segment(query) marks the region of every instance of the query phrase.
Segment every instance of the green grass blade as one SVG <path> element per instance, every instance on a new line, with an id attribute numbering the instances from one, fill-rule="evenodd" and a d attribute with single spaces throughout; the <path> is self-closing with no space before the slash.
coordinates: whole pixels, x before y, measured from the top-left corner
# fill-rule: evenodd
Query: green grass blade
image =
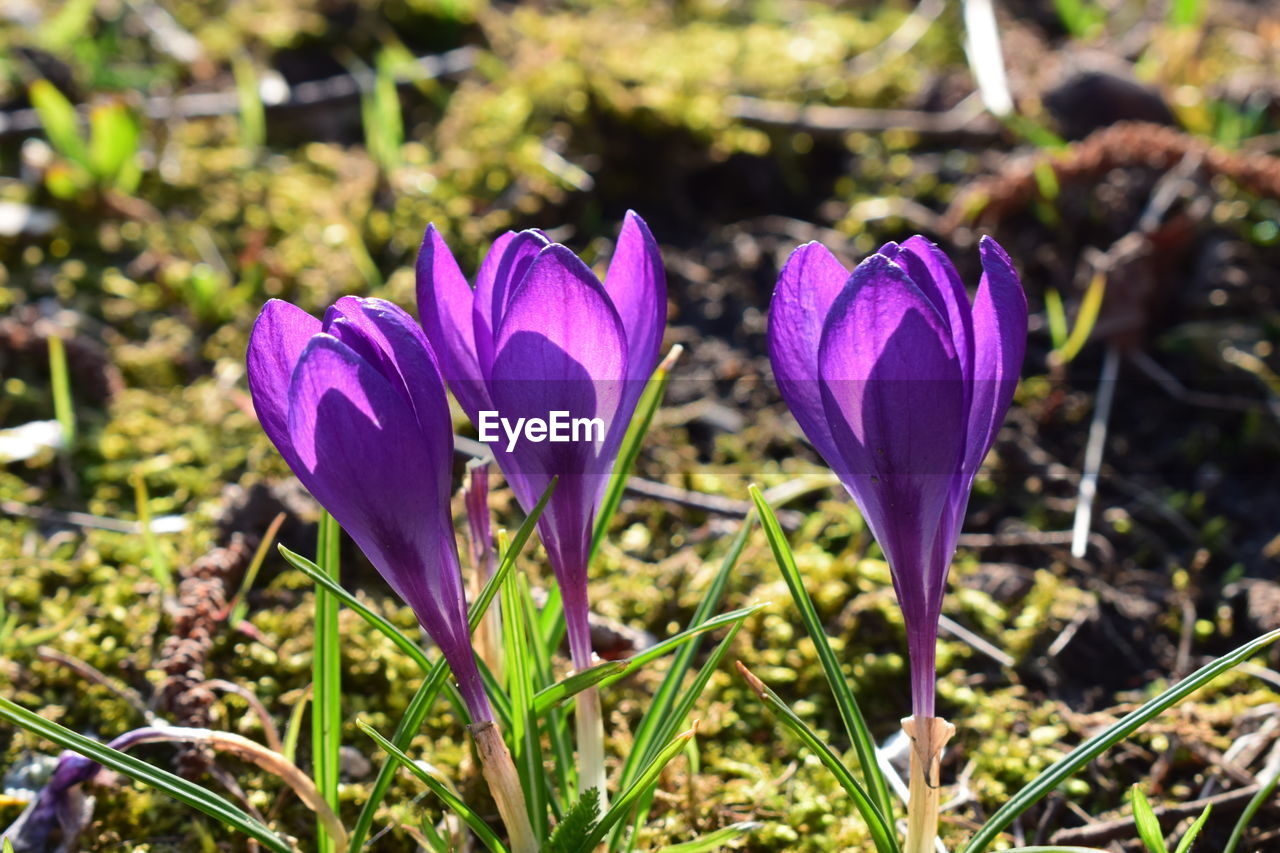
<path id="1" fill-rule="evenodd" d="M 140 466 L 134 470 L 131 478 L 134 489 L 136 510 L 138 521 L 150 564 L 151 573 L 162 589 L 169 591 L 173 588 L 172 568 L 153 529 L 149 505 L 149 497 L 144 474 Z"/>
<path id="2" fill-rule="evenodd" d="M 1270 800 L 1276 789 L 1277 783 L 1280 779 L 1280 766 L 1273 761 L 1264 770 L 1265 779 L 1257 793 L 1252 797 L 1234 826 L 1226 847 L 1223 853 L 1234 853 L 1243 837 L 1245 831 L 1260 808 Z M 1192 829 L 1198 833 L 1198 826 L 1206 818 L 1202 817 Z"/>
<path id="3" fill-rule="evenodd" d="M 1099 272 L 1093 278 L 1083 298 L 1073 327 L 1070 334 L 1057 353 L 1063 363 L 1068 363 L 1076 357 L 1089 339 L 1098 320 L 1106 289 L 1106 276 Z"/>
<path id="4" fill-rule="evenodd" d="M 703 636 L 697 635 L 676 652 L 671 665 L 655 693 L 635 733 L 632 749 L 625 760 L 620 779 L 620 788 L 629 785 L 639 771 L 644 753 L 654 741 L 657 729 L 670 714 L 680 688 L 701 646 Z M 746 518 L 689 622 L 689 627 L 693 628 L 708 621 L 719 605 L 730 576 L 744 550 L 752 529 L 753 517 Z M 611 840 L 610 849 L 615 851 L 622 837 L 619 831 Z"/>
<path id="5" fill-rule="evenodd" d="M 666 742 L 684 722 L 692 710 L 694 704 L 701 695 L 714 672 L 718 670 L 742 625 L 740 620 L 734 624 L 703 665 L 690 685 L 671 706 L 669 712 L 653 730 L 642 752 L 642 763 L 647 763 L 658 753 L 658 745 Z M 631 825 L 637 831 L 647 819 L 653 795 L 651 790 L 641 793 Z M 610 843 L 611 849 L 621 841 L 625 826 L 620 824 Z M 635 743 L 631 753 L 640 751 Z M 630 837 L 633 842 L 636 834 L 632 832 Z"/>
<path id="6" fill-rule="evenodd" d="M 264 105 L 260 94 L 258 76 L 251 59 L 245 53 L 234 59 L 232 64 L 239 112 L 240 143 L 246 149 L 254 153 L 266 143 L 266 119 Z"/>
<path id="7" fill-rule="evenodd" d="M 553 478 L 537 504 L 517 531 L 498 568 L 472 604 L 468 616 L 470 632 L 475 631 L 501 586 L 514 567 L 516 560 L 531 536 L 542 513 L 556 486 L 557 479 Z M 449 670 L 445 660 L 437 661 L 411 701 L 392 738 L 394 745 L 403 750 L 407 748 L 414 735 L 419 731 L 448 676 Z M 391 784 L 395 763 L 389 760 L 381 767 L 350 836 L 349 853 L 359 853 L 368 837 L 377 810 Z"/>
<path id="8" fill-rule="evenodd" d="M 793 553 L 780 524 L 757 486 L 751 485 L 750 492 L 776 560 L 816 651 L 834 696 L 847 733 L 857 754 L 863 777 L 879 812 L 891 823 L 894 813 L 888 784 L 877 760 L 875 744 L 848 681 L 832 648 L 796 564 Z"/>
<path id="9" fill-rule="evenodd" d="M 674 736 L 647 764 L 631 785 L 626 788 L 579 846 L 578 853 L 589 853 L 602 841 L 607 833 L 624 819 L 641 796 L 648 792 L 649 788 L 655 784 L 661 772 L 670 761 L 684 749 L 687 742 L 696 735 L 694 729 Z"/>
<path id="10" fill-rule="evenodd" d="M 867 825 L 878 853 L 899 853 L 899 846 L 891 823 L 880 810 L 867 790 L 862 787 L 832 749 L 776 694 L 739 662 L 737 668 L 753 691 L 780 722 L 808 747 L 831 772 L 850 796 Z"/>
<path id="11" fill-rule="evenodd" d="M 138 152 L 141 129 L 137 120 L 123 102 L 113 101 L 92 107 L 89 118 L 89 158 L 92 171 L 101 182 L 119 184 L 124 179 L 124 188 L 129 189 L 127 176 L 136 169 L 135 158 Z"/>
<path id="12" fill-rule="evenodd" d="M 317 595 L 323 593 L 345 604 L 360 615 L 369 625 L 392 641 L 398 649 L 415 662 L 426 673 L 430 673 L 434 666 L 421 647 L 383 617 L 376 613 L 324 572 L 319 566 L 281 544 L 276 547 L 279 553 L 294 567 L 305 573 L 318 586 Z"/>
<path id="13" fill-rule="evenodd" d="M 535 692 L 533 681 L 533 663 L 530 659 L 528 629 L 518 587 L 520 575 L 512 572 L 501 589 L 503 620 L 504 667 L 507 678 L 507 691 L 511 701 L 510 724 L 505 728 L 523 791 L 535 837 L 546 838 L 549 832 L 542 765 L 541 741 L 536 720 L 533 714 L 533 699 Z"/>
<path id="14" fill-rule="evenodd" d="M 1061 351 L 1066 344 L 1069 334 L 1065 309 L 1060 292 L 1056 288 L 1048 287 L 1043 294 L 1047 324 L 1050 335 L 1052 347 L 1055 351 Z"/>
<path id="15" fill-rule="evenodd" d="M 437 796 L 452 811 L 460 817 L 492 853 L 507 853 L 507 849 L 501 840 L 480 816 L 446 786 L 414 761 L 391 741 L 383 736 L 367 723 L 357 719 L 356 724 L 360 730 L 373 739 L 389 756 L 391 761 L 405 766 Z"/>
<path id="16" fill-rule="evenodd" d="M 992 815 L 963 849 L 962 853 L 982 853 L 1016 817 L 1107 749 L 1127 737 L 1151 719 L 1280 638 L 1280 629 L 1262 636 L 1205 666 L 1127 715 L 1111 726 L 1088 739 L 1066 756 L 1053 764 L 1017 793 Z"/>
<path id="17" fill-rule="evenodd" d="M 282 741 L 282 754 L 290 764 L 296 764 L 297 746 L 301 736 L 303 716 L 310 702 L 312 690 L 310 685 L 301 698 L 296 703 L 291 710 Z"/>
<path id="18" fill-rule="evenodd" d="M 607 686 L 631 674 L 651 662 L 690 641 L 694 638 L 717 628 L 741 622 L 765 605 L 761 604 L 723 614 L 672 636 L 625 660 L 604 662 L 581 672 L 576 672 L 562 680 L 540 691 L 535 698 L 535 709 L 540 714 L 562 703 L 583 690 L 596 685 Z"/>
<path id="19" fill-rule="evenodd" d="M 535 677 L 534 684 L 543 688 L 533 696 L 532 709 L 533 720 L 545 719 L 545 728 L 552 752 L 552 772 L 555 778 L 555 787 L 560 793 L 559 801 L 548 792 L 548 800 L 558 820 L 572 804 L 572 797 L 577 788 L 576 763 L 573 758 L 565 716 L 556 706 L 538 702 L 548 688 L 553 686 L 554 676 L 551 660 L 555 650 L 546 646 L 538 628 L 538 610 L 526 577 L 519 575 L 520 598 L 529 642 L 529 651 Z"/>
<path id="20" fill-rule="evenodd" d="M 265 532 L 244 574 L 239 588 L 229 605 L 230 613 L 228 621 L 231 626 L 237 626 L 246 618 L 248 611 L 247 597 L 256 581 L 257 576 L 287 515 L 282 512 L 276 515 Z"/>
<path id="21" fill-rule="evenodd" d="M 155 789 L 257 840 L 267 848 L 278 853 L 290 853 L 292 847 L 262 824 L 230 803 L 205 789 L 175 775 L 155 767 L 132 756 L 85 737 L 16 704 L 0 696 L 0 719 L 96 761 L 108 768 Z"/>
<path id="22" fill-rule="evenodd" d="M 75 108 L 56 86 L 48 80 L 38 79 L 29 86 L 29 97 L 52 147 L 61 155 L 86 170 L 91 170 L 88 147 L 80 129 L 79 118 Z"/>
<path id="23" fill-rule="evenodd" d="M 745 821 L 732 824 L 689 841 L 667 846 L 659 849 L 657 853 L 709 853 L 760 828 L 764 824 L 753 821 Z"/>
<path id="24" fill-rule="evenodd" d="M 1198 835 L 1207 821 L 1212 811 L 1212 802 L 1205 807 L 1201 814 L 1183 836 L 1174 853 L 1188 853 Z M 1234 850 L 1234 846 L 1229 841 L 1228 850 Z M 1268 798 L 1271 792 L 1267 792 Z M 1259 795 L 1263 794 L 1260 790 Z M 1235 834 L 1233 830 L 1233 838 Z"/>
<path id="25" fill-rule="evenodd" d="M 339 782 L 342 716 L 341 707 L 341 668 L 339 626 L 339 597 L 325 585 L 315 591 L 312 724 L 313 772 L 318 792 L 335 812 L 339 809 L 338 788 Z M 320 573 L 336 587 L 339 580 L 340 527 L 328 512 L 323 512 L 320 521 L 317 550 L 317 567 Z M 322 824 L 317 823 L 317 849 L 322 853 L 336 853 L 336 844 Z"/>
<path id="26" fill-rule="evenodd" d="M 1150 853 L 1168 853 L 1158 820 L 1149 802 L 1138 786 L 1134 785 L 1130 790 L 1130 797 L 1135 825 L 1139 837 Z"/>
<path id="27" fill-rule="evenodd" d="M 61 427 L 63 452 L 70 454 L 76 438 L 76 423 L 69 371 L 63 339 L 58 334 L 50 334 L 47 340 L 51 387 L 55 417 Z"/>

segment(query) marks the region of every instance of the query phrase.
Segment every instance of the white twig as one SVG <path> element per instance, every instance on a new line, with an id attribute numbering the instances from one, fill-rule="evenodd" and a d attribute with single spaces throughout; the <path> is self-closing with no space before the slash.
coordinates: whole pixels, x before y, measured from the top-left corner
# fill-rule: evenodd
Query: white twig
<path id="1" fill-rule="evenodd" d="M 1071 552 L 1077 559 L 1085 557 L 1097 488 L 1097 483 L 1107 437 L 1109 416 L 1114 399 L 1120 356 L 1118 348 L 1111 344 L 1106 351 L 1096 399 L 1094 414 L 1089 431 L 1083 470 L 1079 487 L 1073 529 Z"/>
<path id="2" fill-rule="evenodd" d="M 986 108 L 997 117 L 1003 117 L 1013 113 L 1014 105 L 1008 82 L 994 9 L 993 0 L 966 0 L 963 4 L 963 17 L 966 33 L 964 49 Z"/>

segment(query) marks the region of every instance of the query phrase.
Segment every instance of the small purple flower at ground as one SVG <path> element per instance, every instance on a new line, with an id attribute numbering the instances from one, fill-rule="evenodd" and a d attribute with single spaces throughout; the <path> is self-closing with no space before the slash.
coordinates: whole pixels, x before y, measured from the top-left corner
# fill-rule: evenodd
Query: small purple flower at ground
<path id="1" fill-rule="evenodd" d="M 412 607 L 421 624 L 447 658 L 474 721 L 492 721 L 493 715 L 472 655 L 463 586 L 449 506 L 453 449 L 452 426 L 444 386 L 429 345 L 414 320 L 398 307 L 381 300 L 342 297 L 319 321 L 285 301 L 268 301 L 254 327 L 248 350 L 248 378 L 254 404 L 264 429 L 304 485 L 352 537 L 400 597 Z"/>
<path id="2" fill-rule="evenodd" d="M 594 520 L 623 437 L 643 388 L 655 367 L 665 325 L 666 285 L 658 247 L 643 219 L 629 211 L 603 284 L 573 252 L 537 231 L 504 234 L 497 239 L 481 265 L 473 291 L 434 225 L 427 227 L 417 263 L 418 304 L 423 325 L 438 355 L 449 386 L 490 447 L 525 512 L 532 508 L 554 475 L 558 484 L 540 520 L 539 530 L 560 588 L 572 660 L 579 670 L 592 665 L 587 593 L 587 571 Z M 578 695 L 578 718 L 584 787 L 603 787 L 599 734 L 589 735 L 583 727 L 599 729 L 598 694 L 590 689 Z M 543 428 L 518 434 L 522 423 L 550 424 L 559 412 L 568 440 L 558 441 Z"/>
<path id="3" fill-rule="evenodd" d="M 264 307 L 254 327 L 247 354 L 249 387 L 262 426 L 303 484 L 349 534 L 400 597 L 408 603 L 449 664 L 471 716 L 481 755 L 511 765 L 500 738 L 494 744 L 494 715 L 472 652 L 464 590 L 450 509 L 453 433 L 444 383 L 431 347 L 421 329 L 406 312 L 383 300 L 342 297 L 318 320 L 285 301 L 272 300 Z M 518 848 L 532 842 L 523 800 L 516 807 L 495 790 L 502 816 Z"/>
<path id="4" fill-rule="evenodd" d="M 418 302 L 424 328 L 437 353 L 450 388 L 471 419 L 480 427 L 481 413 L 495 411 L 513 423 L 520 417 L 544 417 L 553 411 L 569 411 L 570 418 L 603 419 L 603 435 L 591 441 L 508 441 L 505 434 L 491 447 L 524 510 L 532 509 L 553 475 L 560 478 L 539 526 L 562 592 L 573 659 L 579 669 L 591 665 L 586 593 L 586 572 L 593 520 L 622 438 L 644 384 L 655 367 L 665 323 L 666 285 L 658 248 L 641 217 L 628 212 L 604 285 L 573 252 L 536 231 L 504 234 L 496 240 L 482 264 L 473 291 L 434 225 L 427 228 L 418 259 Z"/>
<path id="5" fill-rule="evenodd" d="M 771 361 L 782 394 L 805 433 L 855 499 L 888 560 L 907 631 L 912 677 L 913 714 L 926 719 L 934 716 L 936 638 L 945 585 L 974 478 L 1005 416 L 1018 379 L 1026 344 L 1028 304 L 1009 257 L 994 240 L 984 237 L 979 246 L 983 273 L 973 304 L 947 255 L 929 241 L 916 235 L 900 245 L 889 242 L 850 273 L 825 247 L 813 242 L 795 249 L 781 273 L 771 304 L 768 336 Z"/>

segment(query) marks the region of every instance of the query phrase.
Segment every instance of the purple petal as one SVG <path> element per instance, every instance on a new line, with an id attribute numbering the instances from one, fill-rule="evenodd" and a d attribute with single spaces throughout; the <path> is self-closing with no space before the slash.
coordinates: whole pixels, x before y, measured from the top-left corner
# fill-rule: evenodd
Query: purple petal
<path id="1" fill-rule="evenodd" d="M 586 569 L 594 513 L 611 469 L 625 421 L 619 412 L 622 388 L 627 374 L 626 337 L 619 317 L 596 276 L 567 248 L 553 244 L 542 252 L 510 300 L 496 337 L 497 353 L 490 376 L 490 393 L 502 418 L 547 418 L 551 411 L 567 412 L 570 419 L 602 419 L 603 440 L 558 442 L 521 440 L 511 453 L 495 446 L 505 474 L 527 512 L 535 503 L 553 475 L 560 479 L 538 527 L 561 586 L 575 666 L 590 664 L 590 642 L 587 624 Z"/>
<path id="2" fill-rule="evenodd" d="M 990 237 L 983 237 L 979 245 L 983 273 L 973 305 L 975 353 L 973 400 L 968 428 L 965 468 L 972 476 L 991 447 L 1010 404 L 1019 378 L 1026 347 L 1028 318 L 1026 297 L 1011 261 L 1002 248 Z"/>
<path id="3" fill-rule="evenodd" d="M 452 424 L 445 387 L 434 353 L 423 331 L 406 311 L 385 300 L 347 296 L 338 300 L 326 313 L 325 330 L 350 346 L 381 373 L 412 406 L 420 429 L 425 435 L 442 437 L 423 444 L 422 452 L 429 454 L 427 464 L 440 480 L 439 489 L 444 494 L 449 488 L 453 449 Z"/>
<path id="4" fill-rule="evenodd" d="M 474 294 L 441 236 L 433 224 L 428 226 L 419 253 L 416 267 L 418 308 L 424 330 L 439 360 L 444 377 L 464 410 L 473 420 L 479 410 L 490 408 L 476 352 L 473 314 Z M 498 238 L 505 244 L 510 239 Z"/>
<path id="5" fill-rule="evenodd" d="M 605 278 L 605 288 L 621 320 L 628 341 L 628 412 L 638 398 L 657 363 L 666 319 L 666 279 L 659 248 L 644 220 L 633 211 L 628 211 Z"/>
<path id="6" fill-rule="evenodd" d="M 247 350 L 247 373 L 249 387 L 255 410 L 265 432 L 287 461 L 292 465 L 294 454 L 288 431 L 288 394 L 292 375 L 301 353 L 312 336 L 321 331 L 321 322 L 296 306 L 278 299 L 271 299 L 263 308 L 253 327 Z"/>
<path id="7" fill-rule="evenodd" d="M 960 277 L 947 255 L 936 244 L 918 235 L 910 238 L 902 244 L 899 256 L 891 259 L 905 268 L 912 279 L 947 321 L 961 366 L 962 374 L 967 378 L 972 376 L 974 357 L 974 340 L 972 310 L 967 292 Z"/>
<path id="8" fill-rule="evenodd" d="M 421 428 L 413 407 L 385 376 L 346 344 L 331 335 L 316 335 L 301 355 L 290 389 L 289 432 L 298 457 L 294 473 L 344 528 L 397 593 L 412 607 L 423 627 L 446 655 L 474 716 L 490 713 L 471 652 L 460 570 L 450 515 L 447 472 L 443 479 L 432 461 L 441 458 L 440 448 L 451 442 L 451 432 L 433 433 Z"/>
<path id="9" fill-rule="evenodd" d="M 550 243 L 540 231 L 527 230 L 514 234 L 505 234 L 496 240 L 483 261 L 477 276 L 473 312 L 473 323 L 476 351 L 481 373 L 485 374 L 493 361 L 495 350 L 494 338 L 512 294 L 528 272 L 533 262 L 541 251 Z"/>
<path id="10" fill-rule="evenodd" d="M 823 325 L 832 306 L 849 278 L 849 271 L 821 244 L 812 242 L 794 249 L 780 274 L 769 309 L 768 344 L 773 371 L 781 393 L 809 440 L 828 463 L 834 465 L 839 453 L 833 443 L 818 383 L 818 352 Z"/>
<path id="11" fill-rule="evenodd" d="M 959 363 L 945 320 L 902 268 L 877 254 L 860 264 L 830 311 L 819 349 L 819 373 L 826 412 L 840 457 L 831 464 L 859 505 L 889 561 L 908 634 L 913 673 L 930 666 L 937 628 L 936 573 L 947 571 L 934 560 L 934 539 L 946 514 L 952 484 L 963 457 L 963 438 L 966 421 L 965 390 Z"/>

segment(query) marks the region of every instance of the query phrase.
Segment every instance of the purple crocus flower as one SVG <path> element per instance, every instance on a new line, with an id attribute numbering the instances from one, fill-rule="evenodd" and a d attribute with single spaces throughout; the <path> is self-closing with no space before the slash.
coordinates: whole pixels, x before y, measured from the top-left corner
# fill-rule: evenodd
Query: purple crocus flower
<path id="1" fill-rule="evenodd" d="M 381 300 L 343 297 L 328 309 L 322 322 L 283 300 L 268 301 L 255 324 L 248 348 L 248 379 L 254 405 L 265 431 L 303 484 L 351 536 L 399 596 L 407 602 L 448 661 L 475 723 L 494 720 L 472 652 L 457 548 L 449 510 L 453 445 L 452 426 L 444 384 L 430 346 L 414 319 L 395 305 Z"/>
<path id="2" fill-rule="evenodd" d="M 1006 253 L 989 237 L 979 245 L 983 274 L 973 304 L 947 255 L 923 237 L 915 236 L 900 244 L 888 243 L 851 273 L 821 244 L 810 243 L 795 249 L 780 275 L 771 305 L 768 336 L 771 361 L 781 393 L 805 433 L 855 499 L 888 560 L 907 631 L 912 677 L 913 713 L 919 717 L 934 717 L 936 637 L 945 583 L 975 476 L 1002 422 L 1017 383 L 1026 344 L 1027 304 L 1019 279 Z"/>
<path id="3" fill-rule="evenodd" d="M 666 285 L 658 247 L 642 218 L 628 211 L 604 284 L 572 251 L 535 230 L 499 236 L 482 263 L 473 291 L 434 225 L 428 226 L 417 262 L 418 301 L 423 326 L 437 353 L 450 388 L 485 440 L 496 435 L 491 448 L 523 509 L 531 510 L 554 475 L 560 479 L 540 520 L 539 530 L 561 590 L 572 659 L 580 670 L 592 664 L 588 621 L 587 568 L 594 519 L 623 436 L 645 384 L 656 365 L 665 323 Z M 555 412 L 564 412 L 570 441 L 513 436 L 510 430 L 521 418 L 546 420 Z M 575 441 L 571 431 L 575 422 L 583 427 Z M 600 429 L 580 423 L 600 419 Z"/>
<path id="4" fill-rule="evenodd" d="M 533 853 L 537 848 L 512 760 L 498 731 L 471 648 L 467 611 L 450 510 L 453 431 L 445 387 L 434 353 L 422 330 L 405 311 L 383 300 L 342 297 L 318 321 L 295 306 L 275 299 L 267 303 L 255 324 L 248 348 L 248 378 L 254 404 L 262 426 L 302 483 L 350 535 L 400 597 L 406 601 L 447 660 L 472 719 L 472 729 L 486 778 L 517 853 Z"/>

